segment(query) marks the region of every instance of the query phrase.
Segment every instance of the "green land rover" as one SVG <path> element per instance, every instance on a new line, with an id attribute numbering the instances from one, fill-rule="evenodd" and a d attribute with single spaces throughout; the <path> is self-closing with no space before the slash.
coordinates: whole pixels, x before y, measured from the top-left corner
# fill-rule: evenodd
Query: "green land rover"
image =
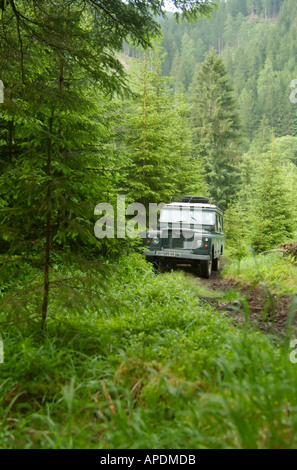
<path id="1" fill-rule="evenodd" d="M 145 254 L 147 261 L 151 261 L 161 267 L 169 266 L 170 267 L 186 265 L 191 265 L 195 268 L 199 266 L 201 278 L 210 278 L 212 271 L 220 270 L 220 258 L 223 253 L 224 247 L 223 212 L 217 205 L 210 203 L 208 198 L 197 196 L 184 196 L 182 197 L 172 197 L 169 204 L 165 204 L 161 210 L 159 222 L 156 230 L 149 230 L 146 232 L 145 249 Z"/>

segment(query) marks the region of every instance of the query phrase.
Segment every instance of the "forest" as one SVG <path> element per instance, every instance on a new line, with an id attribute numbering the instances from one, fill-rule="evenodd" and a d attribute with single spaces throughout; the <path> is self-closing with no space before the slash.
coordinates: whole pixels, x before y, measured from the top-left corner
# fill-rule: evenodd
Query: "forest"
<path id="1" fill-rule="evenodd" d="M 0 4 L 0 449 L 282 449 L 297 448 L 297 54 L 297 0 L 104 0 L 2 0 Z M 96 234 L 97 204 L 108 203 L 129 226 L 133 213 L 123 216 L 126 206 L 141 203 L 148 211 L 152 204 L 168 203 L 171 197 L 191 194 L 208 197 L 224 211 L 225 248 L 221 270 L 205 280 L 190 269 L 158 269 L 144 257 L 144 238 L 137 236 L 126 237 L 119 223 L 101 239 Z"/>

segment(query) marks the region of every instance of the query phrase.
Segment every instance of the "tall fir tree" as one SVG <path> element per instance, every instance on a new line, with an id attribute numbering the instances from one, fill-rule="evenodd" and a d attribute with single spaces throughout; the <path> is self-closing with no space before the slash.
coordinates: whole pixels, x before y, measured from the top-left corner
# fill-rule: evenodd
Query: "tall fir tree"
<path id="1" fill-rule="evenodd" d="M 113 160 L 104 159 L 109 151 L 106 141 L 110 131 L 106 114 L 108 106 L 103 95 L 128 92 L 125 70 L 118 56 L 125 39 L 144 48 L 150 46 L 161 28 L 155 16 L 164 14 L 164 4 L 158 0 L 132 1 L 112 0 L 108 1 L 76 0 L 70 1 L 10 0 L 1 4 L 1 26 L 0 75 L 5 87 L 5 102 L 1 109 L 0 123 L 1 131 L 0 223 L 1 229 L 1 276 L 16 274 L 11 265 L 19 271 L 25 260 L 43 269 L 43 279 L 36 284 L 34 301 L 42 316 L 42 324 L 45 328 L 49 305 L 51 287 L 55 284 L 51 280 L 53 260 L 59 254 L 61 258 L 73 255 L 72 260 L 78 259 L 79 251 L 83 251 L 85 258 L 93 256 L 99 246 L 93 232 L 93 216 L 94 206 L 98 201 L 98 193 L 102 194 L 106 188 L 98 190 L 98 179 L 102 184 L 102 178 L 96 175 Z M 200 14 L 207 15 L 213 9 L 208 1 L 178 0 L 174 2 L 183 18 L 195 20 Z M 23 308 L 32 309 L 32 303 L 27 303 Z M 110 179 L 106 176 L 106 185 L 110 186 Z"/>
<path id="2" fill-rule="evenodd" d="M 194 142 L 198 155 L 204 159 L 208 173 L 207 179 L 210 187 L 210 194 L 222 208 L 226 208 L 228 203 L 234 195 L 239 182 L 237 167 L 239 156 L 240 132 L 239 119 L 232 88 L 223 61 L 213 50 L 207 55 L 205 60 L 200 67 L 194 81 L 193 91 L 192 123 L 194 134 Z"/>
<path id="3" fill-rule="evenodd" d="M 259 251 L 269 249 L 291 238 L 293 234 L 294 218 L 290 195 L 290 190 L 285 179 L 284 172 L 280 165 L 277 156 L 272 152 L 262 154 L 262 161 L 258 163 L 258 171 L 255 177 L 255 183 L 254 202 L 251 208 L 252 214 L 252 224 L 253 228 L 252 245 Z"/>
<path id="4" fill-rule="evenodd" d="M 126 191 L 132 200 L 143 203 L 146 207 L 151 202 L 167 202 L 171 196 L 177 192 L 182 193 L 202 184 L 203 174 L 199 170 L 196 160 L 192 157 L 192 148 L 191 131 L 188 125 L 188 107 L 178 95 L 171 95 L 168 78 L 161 76 L 162 60 L 162 54 L 159 46 L 154 54 L 145 54 L 144 60 L 139 63 L 139 69 L 136 75 L 136 81 L 135 90 L 138 96 L 124 117 L 123 129 L 125 134 L 124 141 L 130 157 L 130 169 L 128 170 Z"/>

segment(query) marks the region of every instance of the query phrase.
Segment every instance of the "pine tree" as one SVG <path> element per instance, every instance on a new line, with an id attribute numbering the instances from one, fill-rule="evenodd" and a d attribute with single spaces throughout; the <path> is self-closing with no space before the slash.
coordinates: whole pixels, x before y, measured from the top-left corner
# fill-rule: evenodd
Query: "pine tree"
<path id="1" fill-rule="evenodd" d="M 235 193 L 238 182 L 238 174 L 236 167 L 239 152 L 238 148 L 240 140 L 239 125 L 239 120 L 235 105 L 232 88 L 230 85 L 226 70 L 221 58 L 212 51 L 207 56 L 205 62 L 201 65 L 195 78 L 193 90 L 194 94 L 193 99 L 192 122 L 194 133 L 194 142 L 198 154 L 205 159 L 207 169 L 211 195 L 219 205 L 225 208 L 232 197 Z"/>
<path id="2" fill-rule="evenodd" d="M 63 2 L 29 2 L 24 0 L 17 3 L 10 1 L 2 14 L 1 34 L 2 38 L 1 59 L 2 75 L 5 85 L 5 101 L 1 109 L 0 125 L 1 129 L 0 223 L 1 279 L 4 283 L 9 282 L 28 265 L 35 271 L 34 282 L 29 282 L 23 294 L 30 288 L 32 301 L 22 304 L 22 309 L 31 315 L 38 311 L 42 316 L 42 324 L 45 328 L 49 305 L 51 286 L 55 286 L 53 269 L 54 259 L 67 260 L 78 265 L 83 260 L 97 256 L 100 245 L 94 236 L 94 207 L 110 182 L 106 177 L 103 190 L 100 169 L 108 163 L 108 149 L 106 142 L 111 134 L 109 126 L 108 101 L 102 95 L 100 88 L 106 92 L 119 91 L 125 88 L 122 64 L 107 52 L 107 47 L 117 49 L 121 44 L 119 27 L 110 28 L 108 34 L 98 28 L 98 19 L 90 9 L 80 10 L 73 1 L 67 5 Z M 9 303 L 2 305 L 2 311 L 8 309 Z M 68 294 L 74 290 L 69 287 Z"/>
<path id="3" fill-rule="evenodd" d="M 256 123 L 257 125 L 256 118 L 255 107 L 256 97 L 251 88 L 244 88 L 238 100 L 240 111 L 240 119 L 243 131 L 246 137 L 251 140 L 253 135 L 256 128 Z"/>
<path id="4" fill-rule="evenodd" d="M 231 14 L 228 14 L 226 20 L 225 24 L 224 37 L 224 41 L 227 47 L 233 47 L 235 42 L 237 31 L 236 25 L 234 19 Z"/>
<path id="5" fill-rule="evenodd" d="M 155 55 L 145 55 L 143 63 L 139 65 L 139 70 L 136 81 L 136 89 L 138 96 L 136 102 L 132 103 L 131 108 L 124 118 L 125 145 L 130 157 L 131 165 L 127 177 L 127 193 L 133 201 L 143 203 L 146 207 L 151 202 L 167 202 L 171 196 L 177 192 L 184 193 L 186 188 L 191 189 L 198 186 L 203 179 L 198 171 L 197 162 L 192 158 L 191 135 L 187 120 L 188 108 L 183 101 L 170 94 L 168 78 L 160 75 L 162 63 L 161 51 L 158 47 Z"/>
<path id="6" fill-rule="evenodd" d="M 111 134 L 111 123 L 107 100 L 80 81 L 72 80 L 74 70 L 66 62 L 56 61 L 56 67 L 51 66 L 49 78 L 43 70 L 43 79 L 36 81 L 26 88 L 26 95 L 6 102 L 3 115 L 8 122 L 12 124 L 12 139 L 9 133 L 3 143 L 4 161 L 0 178 L 1 205 L 0 206 L 2 250 L 1 263 L 1 278 L 7 282 L 28 262 L 35 270 L 43 266 L 43 280 L 42 305 L 37 304 L 41 311 L 43 328 L 46 324 L 49 302 L 53 300 L 50 295 L 50 286 L 55 286 L 57 275 L 53 268 L 54 260 L 71 262 L 73 266 L 82 266 L 85 259 L 96 259 L 100 246 L 94 235 L 94 208 L 103 196 L 107 188 L 113 185 L 106 174 L 102 187 L 101 168 L 112 165 L 112 157 L 106 143 Z M 40 275 L 30 288 L 32 300 L 40 291 Z M 24 313 L 27 309 L 32 315 L 32 305 L 29 301 L 22 309 Z M 67 298 L 72 290 L 68 287 Z"/>
<path id="7" fill-rule="evenodd" d="M 183 93 L 185 92 L 185 88 L 183 82 L 184 75 L 183 70 L 183 65 L 179 51 L 177 51 L 174 57 L 172 64 L 171 72 L 170 75 L 172 76 L 173 92 L 179 94 L 179 93 Z"/>
<path id="8" fill-rule="evenodd" d="M 289 192 L 285 181 L 283 172 L 275 155 L 272 152 L 262 155 L 263 161 L 258 164 L 258 171 L 256 179 L 254 204 L 252 209 L 253 217 L 253 229 L 252 244 L 257 250 L 261 251 L 272 248 L 281 243 L 291 238 L 293 234 L 293 227 L 294 219 L 291 208 L 291 201 Z"/>
<path id="9" fill-rule="evenodd" d="M 43 272 L 43 279 L 38 278 L 33 297 L 34 310 L 40 309 L 42 316 L 42 326 L 45 327 L 49 307 L 51 286 L 58 280 L 52 281 L 54 259 L 70 259 L 77 264 L 79 256 L 83 252 L 83 260 L 96 257 L 100 246 L 93 233 L 93 211 L 98 199 L 114 186 L 109 171 L 117 178 L 113 152 L 107 142 L 111 132 L 112 119 L 106 115 L 110 109 L 105 95 L 129 93 L 124 67 L 117 53 L 121 52 L 124 39 L 137 46 L 149 47 L 161 29 L 155 15 L 164 15 L 164 5 L 159 0 L 139 1 L 109 0 L 105 2 L 89 0 L 83 2 L 76 0 L 71 1 L 9 0 L 1 9 L 1 29 L 0 74 L 5 86 L 5 103 L 1 110 L 0 122 L 1 148 L 1 175 L 0 179 L 1 275 L 13 277 L 26 261 Z M 212 8 L 209 2 L 176 0 L 175 4 L 180 10 L 179 16 L 191 20 L 211 12 Z M 32 302 L 27 303 L 23 309 L 32 310 Z M 70 287 L 67 293 L 75 291 Z M 105 174 L 103 186 L 102 172 Z"/>
<path id="10" fill-rule="evenodd" d="M 246 203 L 244 205 L 244 198 L 243 194 L 239 194 L 237 198 L 229 204 L 224 216 L 224 230 L 226 238 L 226 245 L 231 253 L 240 261 L 244 256 L 248 253 L 247 248 L 249 244 L 250 232 L 250 226 L 248 216 L 249 216 Z"/>

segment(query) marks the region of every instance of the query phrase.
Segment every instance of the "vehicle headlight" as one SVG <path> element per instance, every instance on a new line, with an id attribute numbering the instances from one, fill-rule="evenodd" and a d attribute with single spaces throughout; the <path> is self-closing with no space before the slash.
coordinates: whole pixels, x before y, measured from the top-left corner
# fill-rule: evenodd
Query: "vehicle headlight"
<path id="1" fill-rule="evenodd" d="M 196 248 L 200 248 L 202 245 L 202 241 L 203 240 L 199 239 L 198 240 L 197 239 L 195 243 L 196 247 Z"/>
<path id="2" fill-rule="evenodd" d="M 158 245 L 159 243 L 159 238 L 157 237 L 153 237 L 152 240 L 152 244 L 154 245 Z"/>

